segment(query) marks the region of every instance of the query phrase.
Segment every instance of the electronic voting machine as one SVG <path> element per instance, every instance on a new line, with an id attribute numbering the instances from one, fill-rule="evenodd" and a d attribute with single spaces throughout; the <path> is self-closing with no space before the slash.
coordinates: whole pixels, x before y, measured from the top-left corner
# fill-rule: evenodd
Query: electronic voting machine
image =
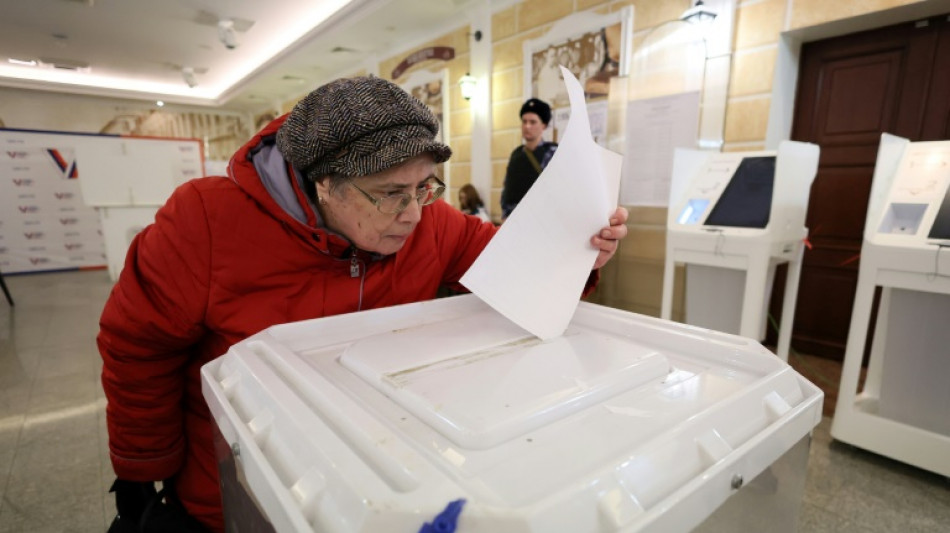
<path id="1" fill-rule="evenodd" d="M 759 340 L 764 339 L 767 315 L 767 306 L 776 265 L 789 263 L 777 352 L 779 357 L 787 361 L 806 229 L 804 225 L 811 184 L 817 171 L 819 148 L 815 144 L 785 141 L 774 151 L 720 153 L 690 150 L 677 150 L 674 161 L 667 229 L 667 240 L 661 317 L 671 319 L 675 267 L 677 263 L 686 265 L 686 323 Z"/>
<path id="2" fill-rule="evenodd" d="M 879 148 L 866 220 L 859 275 L 835 415 L 831 431 L 833 438 L 950 477 L 950 417 L 946 414 L 950 403 L 950 387 L 946 386 L 950 371 L 950 316 L 950 141 L 914 142 L 885 133 Z M 871 319 L 875 288 L 882 288 L 863 390 L 857 390 Z"/>

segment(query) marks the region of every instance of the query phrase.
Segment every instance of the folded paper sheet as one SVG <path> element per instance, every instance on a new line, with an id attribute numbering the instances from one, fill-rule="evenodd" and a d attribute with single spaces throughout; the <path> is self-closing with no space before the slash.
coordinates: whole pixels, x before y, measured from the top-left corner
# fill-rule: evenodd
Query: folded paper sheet
<path id="1" fill-rule="evenodd" d="M 589 240 L 608 224 L 609 217 L 617 207 L 622 157 L 596 144 L 591 135 L 583 89 L 571 72 L 561 66 L 571 105 L 570 120 L 553 158 L 521 202 L 461 280 L 463 285 L 496 310 L 529 332 L 544 340 L 561 336 L 572 318 L 598 252 Z"/>

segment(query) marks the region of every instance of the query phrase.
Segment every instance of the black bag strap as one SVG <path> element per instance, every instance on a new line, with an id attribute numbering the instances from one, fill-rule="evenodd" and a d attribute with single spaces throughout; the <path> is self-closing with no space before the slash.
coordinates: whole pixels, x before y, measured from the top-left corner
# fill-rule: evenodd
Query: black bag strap
<path id="1" fill-rule="evenodd" d="M 543 171 L 540 164 L 531 150 L 524 146 L 523 145 L 523 150 L 526 156 L 533 167 L 539 174 Z"/>

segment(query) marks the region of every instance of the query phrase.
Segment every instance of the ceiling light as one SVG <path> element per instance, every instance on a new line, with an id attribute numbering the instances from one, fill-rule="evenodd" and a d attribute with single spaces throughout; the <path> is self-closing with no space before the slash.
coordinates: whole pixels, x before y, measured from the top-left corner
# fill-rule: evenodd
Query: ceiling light
<path id="1" fill-rule="evenodd" d="M 219 39 L 226 48 L 230 49 L 234 49 L 238 46 L 237 35 L 233 19 L 223 19 L 218 22 L 218 35 Z"/>
<path id="2" fill-rule="evenodd" d="M 156 106 L 159 107 L 163 107 L 164 105 L 164 101 L 160 100 L 156 101 Z"/>
<path id="3" fill-rule="evenodd" d="M 37 66 L 38 62 L 34 60 L 26 60 L 14 58 L 8 58 L 8 62 L 15 65 L 26 66 Z"/>
<path id="4" fill-rule="evenodd" d="M 198 83 L 193 67 L 183 67 L 181 72 L 184 80 L 189 87 L 192 88 L 197 87 Z"/>
<path id="5" fill-rule="evenodd" d="M 458 83 L 462 97 L 466 100 L 470 100 L 474 95 L 477 83 L 477 79 L 468 73 L 460 78 Z"/>
<path id="6" fill-rule="evenodd" d="M 56 69 L 88 73 L 90 70 L 90 65 L 85 62 L 77 60 L 61 58 L 41 57 L 39 60 L 40 66 L 49 67 Z"/>
<path id="7" fill-rule="evenodd" d="M 696 0 L 695 4 L 681 15 L 680 19 L 686 22 L 695 24 L 712 22 L 716 18 L 717 13 L 705 6 L 703 0 Z"/>

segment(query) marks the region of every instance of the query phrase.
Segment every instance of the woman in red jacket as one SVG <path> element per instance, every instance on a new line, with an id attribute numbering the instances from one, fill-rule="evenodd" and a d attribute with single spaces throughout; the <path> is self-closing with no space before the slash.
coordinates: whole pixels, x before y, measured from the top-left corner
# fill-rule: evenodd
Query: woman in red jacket
<path id="1" fill-rule="evenodd" d="M 442 285 L 462 289 L 457 283 L 497 229 L 438 201 L 445 187 L 435 174 L 436 164 L 450 158 L 450 148 L 436 141 L 437 120 L 423 104 L 392 83 L 372 76 L 334 81 L 311 92 L 286 116 L 274 120 L 232 157 L 227 176 L 197 179 L 180 186 L 157 213 L 155 222 L 134 238 L 120 277 L 102 313 L 98 343 L 103 359 L 102 381 L 108 402 L 106 409 L 119 515 L 109 531 L 222 531 L 223 520 L 216 459 L 212 444 L 212 421 L 201 392 L 199 367 L 224 353 L 233 344 L 272 325 L 431 299 Z M 590 242 L 601 250 L 594 268 L 602 266 L 615 252 L 618 240 L 626 234 L 626 212 L 619 208 L 606 228 Z M 164 480 L 164 505 L 153 486 Z"/>

